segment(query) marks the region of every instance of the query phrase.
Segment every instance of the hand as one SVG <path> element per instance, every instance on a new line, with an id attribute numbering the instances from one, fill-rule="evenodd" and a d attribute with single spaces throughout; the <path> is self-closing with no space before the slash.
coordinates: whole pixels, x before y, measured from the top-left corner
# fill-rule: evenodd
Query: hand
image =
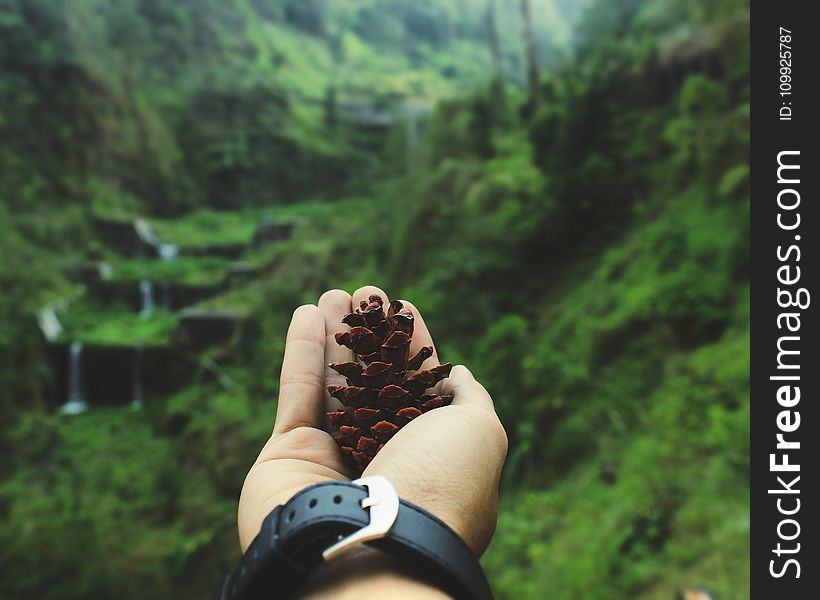
<path id="1" fill-rule="evenodd" d="M 330 363 L 354 360 L 351 351 L 335 343 L 334 334 L 344 328 L 340 320 L 364 299 L 375 293 L 389 303 L 387 295 L 377 288 L 369 286 L 357 290 L 352 296 L 336 289 L 321 296 L 318 306 L 306 305 L 295 310 L 288 332 L 281 376 L 279 401 L 273 433 L 246 477 L 239 503 L 238 524 L 240 541 L 243 552 L 258 533 L 264 518 L 275 508 L 309 485 L 334 480 L 346 480 L 355 477 L 331 436 L 323 430 L 324 414 L 339 405 L 326 392 L 326 385 L 345 385 L 344 378 L 326 366 Z M 394 485 L 400 497 L 418 505 L 440 518 L 459 534 L 477 557 L 485 550 L 494 532 L 497 514 L 499 481 L 507 449 L 506 433 L 496 415 L 491 397 L 464 366 L 455 366 L 449 378 L 440 383 L 442 393 L 454 395 L 453 404 L 426 412 L 405 426 L 389 441 L 365 470 L 364 475 L 383 475 Z M 410 354 L 425 346 L 435 346 L 420 314 L 412 304 L 402 301 L 415 315 L 415 327 Z M 422 365 L 425 370 L 438 364 L 436 352 Z"/>

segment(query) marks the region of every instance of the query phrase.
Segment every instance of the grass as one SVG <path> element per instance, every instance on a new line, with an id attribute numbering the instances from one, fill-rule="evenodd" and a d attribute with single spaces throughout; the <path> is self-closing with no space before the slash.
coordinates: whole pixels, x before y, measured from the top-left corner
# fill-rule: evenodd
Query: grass
<path id="1" fill-rule="evenodd" d="M 140 260 L 131 260 L 115 263 L 112 270 L 111 281 L 127 283 L 133 283 L 145 279 L 168 282 L 178 285 L 189 286 L 202 286 L 215 285 L 221 282 L 225 277 L 229 264 L 229 260 L 213 257 L 180 257 L 172 261 L 154 260 L 150 261 Z"/>
<path id="2" fill-rule="evenodd" d="M 146 316 L 122 310 L 102 310 L 97 307 L 84 305 L 59 314 L 65 328 L 63 337 L 68 340 L 76 340 L 88 344 L 120 346 L 161 346 L 169 343 L 178 319 L 171 313 L 157 310 Z"/>
<path id="3" fill-rule="evenodd" d="M 258 224 L 263 219 L 263 214 L 258 211 L 220 212 L 209 210 L 200 210 L 175 220 L 152 220 L 152 224 L 159 239 L 166 243 L 174 243 L 182 249 L 201 249 L 210 246 L 229 246 L 249 244 Z"/>

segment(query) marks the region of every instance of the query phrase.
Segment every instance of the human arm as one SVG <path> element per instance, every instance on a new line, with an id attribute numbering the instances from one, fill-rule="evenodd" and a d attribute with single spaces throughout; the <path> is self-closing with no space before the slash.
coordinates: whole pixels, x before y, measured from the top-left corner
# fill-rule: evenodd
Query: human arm
<path id="1" fill-rule="evenodd" d="M 480 556 L 492 538 L 497 512 L 499 480 L 508 442 L 489 395 L 465 367 L 458 366 L 441 385 L 441 393 L 454 395 L 453 404 L 427 412 L 406 425 L 388 442 L 365 470 L 364 475 L 382 475 L 392 483 L 400 497 L 417 505 L 441 519 L 463 539 L 475 556 Z M 324 293 L 317 306 L 307 305 L 296 310 L 289 328 L 281 377 L 279 403 L 273 433 L 249 472 L 241 495 L 238 519 L 240 540 L 243 550 L 251 543 L 268 513 L 306 487 L 321 482 L 350 479 L 355 476 L 330 435 L 322 429 L 325 412 L 336 407 L 325 391 L 327 384 L 342 383 L 338 374 L 326 366 L 330 363 L 351 360 L 350 351 L 333 341 L 342 319 L 361 300 L 378 293 L 387 303 L 387 295 L 377 288 L 365 287 L 350 295 L 338 290 Z M 370 560 L 360 559 L 360 568 L 346 568 L 345 577 L 330 578 L 336 584 L 336 593 L 341 593 L 343 581 L 351 579 L 356 586 L 397 583 L 419 586 L 417 574 L 400 569 L 387 558 L 371 555 Z M 410 303 L 404 303 L 414 314 L 416 328 L 410 354 L 422 346 L 435 346 L 419 312 Z M 340 565 L 342 560 L 355 563 L 356 554 L 334 560 L 318 569 L 307 589 L 321 591 L 322 574 Z M 435 351 L 423 368 L 429 368 L 439 363 Z M 393 586 L 391 598 L 399 591 Z"/>

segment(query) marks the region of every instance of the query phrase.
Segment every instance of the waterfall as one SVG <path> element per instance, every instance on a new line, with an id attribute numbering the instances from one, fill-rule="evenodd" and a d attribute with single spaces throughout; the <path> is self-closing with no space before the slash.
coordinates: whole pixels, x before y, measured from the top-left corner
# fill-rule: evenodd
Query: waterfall
<path id="1" fill-rule="evenodd" d="M 150 280 L 144 279 L 140 281 L 139 287 L 141 302 L 141 306 L 140 315 L 144 318 L 149 316 L 154 311 L 153 288 L 153 284 Z"/>
<path id="2" fill-rule="evenodd" d="M 137 258 L 145 258 L 148 250 L 157 248 L 157 240 L 151 224 L 146 219 L 138 218 L 133 221 L 133 230 L 136 235 L 137 247 Z"/>
<path id="3" fill-rule="evenodd" d="M 178 257 L 179 253 L 179 249 L 177 245 L 170 243 L 162 243 L 159 247 L 159 255 L 162 260 L 170 261 L 174 260 Z"/>
<path id="4" fill-rule="evenodd" d="M 132 366 L 132 394 L 131 407 L 134 409 L 140 409 L 143 404 L 143 387 L 142 364 L 142 347 L 135 347 L 133 351 Z"/>
<path id="5" fill-rule="evenodd" d="M 61 408 L 62 412 L 69 414 L 77 414 L 85 411 L 88 407 L 83 394 L 82 367 L 82 354 L 83 346 L 81 342 L 75 341 L 70 344 L 69 353 L 68 388 L 67 402 Z"/>
<path id="6" fill-rule="evenodd" d="M 159 245 L 159 256 L 162 261 L 170 262 L 175 260 L 179 255 L 179 248 L 176 244 L 168 243 L 163 243 Z M 168 281 L 161 283 L 161 305 L 163 309 L 170 312 L 172 308 L 171 285 Z"/>
<path id="7" fill-rule="evenodd" d="M 63 334 L 63 328 L 55 310 L 53 307 L 46 307 L 39 311 L 38 316 L 38 324 L 43 335 L 47 341 L 52 342 L 56 341 Z"/>

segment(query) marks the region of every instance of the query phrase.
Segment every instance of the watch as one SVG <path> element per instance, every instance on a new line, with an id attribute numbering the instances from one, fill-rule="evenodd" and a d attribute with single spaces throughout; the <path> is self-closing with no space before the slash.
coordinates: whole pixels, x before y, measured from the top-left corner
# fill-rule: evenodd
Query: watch
<path id="1" fill-rule="evenodd" d="M 400 499 L 391 483 L 383 476 L 369 476 L 350 482 L 327 482 L 308 487 L 297 494 L 284 505 L 277 506 L 264 520 L 260 532 L 247 549 L 238 566 L 225 580 L 220 600 L 289 599 L 317 565 L 332 559 L 352 546 L 364 543 L 392 554 L 415 566 L 432 583 L 458 600 L 492 600 L 492 594 L 486 578 L 477 560 L 462 539 L 442 521 L 414 504 Z"/>

